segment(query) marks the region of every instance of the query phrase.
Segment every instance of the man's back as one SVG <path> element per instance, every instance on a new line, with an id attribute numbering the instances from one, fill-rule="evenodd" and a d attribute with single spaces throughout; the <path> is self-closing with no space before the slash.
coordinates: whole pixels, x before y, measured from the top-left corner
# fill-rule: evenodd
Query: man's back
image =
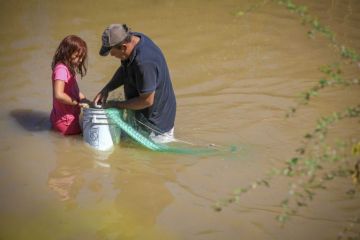
<path id="1" fill-rule="evenodd" d="M 172 85 L 170 76 L 166 61 L 160 49 L 146 35 L 139 33 L 134 33 L 135 36 L 141 39 L 134 49 L 130 57 L 127 61 L 123 61 L 122 63 L 125 68 L 126 77 L 124 80 L 124 85 L 125 95 L 127 99 L 137 97 L 141 94 L 155 92 L 154 101 L 153 105 L 148 108 L 136 111 L 136 115 L 139 120 L 141 113 L 157 131 L 164 132 L 171 130 L 174 126 L 176 111 L 176 100 Z"/>

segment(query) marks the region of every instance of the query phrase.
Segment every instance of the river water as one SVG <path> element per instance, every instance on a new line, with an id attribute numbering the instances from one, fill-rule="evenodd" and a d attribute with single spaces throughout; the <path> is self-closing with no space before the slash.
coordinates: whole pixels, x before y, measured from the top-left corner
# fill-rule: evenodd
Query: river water
<path id="1" fill-rule="evenodd" d="M 318 118 L 360 103 L 359 87 L 332 87 L 323 91 L 306 106 L 301 107 L 295 116 L 288 119 L 284 118 L 286 111 L 295 104 L 300 93 L 315 85 L 323 75 L 319 70 L 320 66 L 339 61 L 339 55 L 326 38 L 318 34 L 312 40 L 307 36 L 308 26 L 302 25 L 299 16 L 271 1 L 245 12 L 257 2 L 241 0 L 216 0 L 74 1 L 31 1 L 1 1 L 0 76 L 0 188 L 0 239 L 215 239 L 335 239 L 354 214 L 360 215 L 358 199 L 349 199 L 343 191 L 352 181 L 345 179 L 334 183 L 331 190 L 321 191 L 315 200 L 290 220 L 284 227 L 280 227 L 275 218 L 280 212 L 279 203 L 287 193 L 287 182 L 277 181 L 268 189 L 257 189 L 244 196 L 239 203 L 231 205 L 220 212 L 213 211 L 212 206 L 218 200 L 228 196 L 237 187 L 245 186 L 263 176 L 273 167 L 281 167 L 286 160 L 294 155 L 305 134 L 313 129 Z M 51 75 L 50 63 L 55 50 L 62 38 L 70 34 L 80 35 L 87 43 L 89 48 L 88 74 L 79 82 L 81 91 L 91 100 L 110 78 L 119 64 L 115 58 L 98 56 L 101 32 L 111 23 L 127 23 L 133 30 L 147 34 L 160 46 L 167 60 L 178 102 L 175 133 L 177 138 L 200 146 L 219 145 L 225 152 L 214 156 L 193 156 L 152 152 L 141 147 L 118 145 L 110 152 L 97 152 L 86 145 L 81 136 L 64 137 L 50 130 L 48 119 L 52 104 Z M 309 12 L 334 31 L 339 42 L 360 52 L 360 2 L 355 0 L 309 1 L 296 1 L 309 7 Z M 342 125 L 332 136 L 359 137 L 360 129 L 357 121 Z M 359 77 L 360 68 L 353 64 L 346 67 L 346 78 Z M 227 151 L 232 146 L 236 146 L 236 152 Z M 247 13 L 241 16 L 236 15 L 240 10 Z"/>

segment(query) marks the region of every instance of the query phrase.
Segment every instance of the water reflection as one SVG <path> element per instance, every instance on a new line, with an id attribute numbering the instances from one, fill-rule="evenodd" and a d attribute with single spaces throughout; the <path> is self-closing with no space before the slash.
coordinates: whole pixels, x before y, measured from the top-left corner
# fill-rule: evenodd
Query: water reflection
<path id="1" fill-rule="evenodd" d="M 117 190 L 117 194 L 113 201 L 114 207 L 117 213 L 117 219 L 111 224 L 105 226 L 97 233 L 106 236 L 115 236 L 120 239 L 172 239 L 164 237 L 167 233 L 158 231 L 156 227 L 157 218 L 164 209 L 174 201 L 174 197 L 167 187 L 167 182 L 175 181 L 177 175 L 167 167 L 167 163 L 158 164 L 153 162 L 156 154 L 149 154 L 145 155 L 138 150 L 129 156 L 120 155 L 118 151 L 117 160 L 111 161 L 112 167 L 116 172 L 113 179 L 113 189 Z M 134 158 L 128 161 L 128 157 Z M 119 160 L 120 156 L 124 161 Z M 179 171 L 183 168 L 179 166 Z"/>
<path id="2" fill-rule="evenodd" d="M 70 200 L 74 202 L 77 201 L 78 196 L 81 192 L 85 192 L 94 188 L 89 187 L 97 179 L 108 176 L 107 175 L 111 169 L 111 166 L 109 160 L 113 155 L 115 147 L 107 151 L 99 151 L 93 148 L 83 140 L 83 135 L 63 136 L 57 132 L 53 134 L 57 138 L 53 138 L 52 145 L 54 148 L 55 167 L 48 173 L 48 187 L 57 194 L 59 201 L 66 201 Z M 94 184 L 97 186 L 103 185 L 101 183 Z"/>
<path id="3" fill-rule="evenodd" d="M 110 162 L 108 161 L 114 152 L 115 148 L 119 146 L 116 146 L 116 145 L 109 149 L 105 151 L 102 151 L 95 149 L 89 144 L 84 141 L 85 148 L 84 151 L 87 151 L 87 154 L 91 155 L 93 159 L 93 163 L 94 168 L 100 167 L 101 168 L 110 168 L 111 166 Z"/>
<path id="4" fill-rule="evenodd" d="M 103 4 L 91 4 L 84 10 L 84 1 L 60 4 L 50 1 L 3 1 L 0 15 L 2 26 L 0 50 L 0 97 L 3 104 L 0 111 L 1 143 L 1 182 L 2 204 L 0 226 L 0 239 L 161 239 L 156 231 L 166 229 L 179 234 L 182 239 L 250 239 L 304 239 L 309 238 L 330 239 L 339 231 L 328 221 L 297 217 L 294 224 L 286 227 L 288 232 L 281 232 L 274 222 L 274 214 L 267 214 L 259 208 L 270 208 L 268 204 L 278 204 L 285 187 L 278 185 L 271 189 L 272 195 L 266 195 L 260 191 L 244 200 L 252 210 L 247 212 L 225 211 L 218 214 L 212 212 L 209 202 L 225 196 L 235 188 L 260 178 L 270 169 L 293 155 L 303 135 L 313 128 L 319 115 L 359 102 L 359 95 L 355 86 L 349 95 L 333 88 L 302 110 L 296 118 L 284 121 L 285 110 L 294 103 L 296 95 L 312 86 L 319 80 L 318 66 L 339 60 L 320 35 L 310 41 L 298 18 L 269 1 L 267 5 L 241 17 L 236 17 L 231 13 L 251 7 L 251 1 L 159 1 L 113 1 Z M 89 44 L 89 74 L 78 83 L 88 97 L 94 96 L 109 79 L 119 63 L 110 58 L 101 58 L 97 55 L 103 26 L 119 21 L 128 22 L 134 30 L 147 32 L 162 48 L 167 58 L 179 101 L 179 109 L 177 117 L 177 136 L 199 141 L 252 146 L 237 154 L 242 161 L 229 161 L 223 158 L 203 159 L 155 154 L 126 146 L 116 147 L 111 153 L 95 152 L 88 148 L 80 137 L 66 138 L 49 131 L 47 110 L 51 107 L 50 64 L 57 42 L 69 33 L 80 34 Z M 312 13 L 338 33 L 340 41 L 358 51 L 360 37 L 358 12 L 360 8 L 360 2 L 333 0 L 330 8 L 329 1 L 302 1 Z M 327 207 L 319 204 L 308 211 L 317 210 L 308 215 L 319 217 L 328 212 L 329 219 L 342 220 L 353 214 L 359 203 L 336 198 L 332 201 L 345 203 L 339 207 Z M 358 66 L 346 74 L 350 77 L 358 76 Z M 63 211 L 68 204 L 75 207 Z M 119 8 L 133 11 L 122 11 L 120 17 Z M 181 170 L 181 165 L 186 165 L 186 171 Z"/>
<path id="5" fill-rule="evenodd" d="M 58 155 L 55 168 L 49 172 L 48 177 L 48 187 L 57 194 L 58 199 L 61 201 L 75 201 L 77 196 L 81 190 L 84 186 L 85 180 L 84 176 L 84 172 L 92 167 L 91 162 L 85 161 L 82 159 L 76 158 L 78 159 L 73 158 L 71 152 L 65 152 Z"/>
<path id="6" fill-rule="evenodd" d="M 69 222 L 73 228 L 71 231 L 79 232 L 76 228 L 87 229 L 89 236 L 97 236 L 101 239 L 169 239 L 167 233 L 160 231 L 156 228 L 157 218 L 165 208 L 173 202 L 174 197 L 167 187 L 167 183 L 175 181 L 177 175 L 167 164 L 173 165 L 172 160 L 166 161 L 155 161 L 159 155 L 140 149 L 130 149 L 130 154 L 120 147 L 115 147 L 107 159 L 99 160 L 102 152 L 98 152 L 98 156 L 87 146 L 83 144 L 78 150 L 79 154 L 74 159 L 74 153 L 70 151 L 57 155 L 56 164 L 53 170 L 49 172 L 47 184 L 50 190 L 54 192 L 58 200 L 63 203 L 68 217 L 73 218 Z M 79 143 L 78 139 L 62 139 L 72 145 Z M 176 171 L 182 171 L 184 165 L 179 165 Z M 109 165 L 107 167 L 99 166 L 96 162 Z"/>
<path id="7" fill-rule="evenodd" d="M 71 170 L 69 169 L 64 168 L 64 169 L 59 168 L 49 173 L 48 185 L 50 189 L 51 189 L 58 194 L 59 200 L 64 201 L 72 199 L 75 199 L 76 196 L 83 184 L 83 177 L 82 177 L 71 172 Z"/>

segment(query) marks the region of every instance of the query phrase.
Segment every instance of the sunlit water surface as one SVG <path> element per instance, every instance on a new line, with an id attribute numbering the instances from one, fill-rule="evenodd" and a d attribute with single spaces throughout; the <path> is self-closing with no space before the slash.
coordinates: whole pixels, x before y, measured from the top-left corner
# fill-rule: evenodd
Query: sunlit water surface
<path id="1" fill-rule="evenodd" d="M 236 12 L 248 9 L 256 2 L 241 0 L 209 1 L 137 0 L 133 1 L 68 1 L 59 3 L 52 1 L 10 1 L 1 3 L 0 74 L 0 239 L 334 239 L 353 215 L 359 214 L 359 203 L 347 198 L 342 186 L 350 183 L 349 179 L 333 184 L 331 191 L 321 191 L 315 200 L 281 228 L 274 218 L 280 213 L 279 203 L 287 194 L 287 182 L 277 181 L 268 189 L 257 190 L 244 196 L 239 204 L 232 205 L 220 212 L 215 212 L 211 206 L 217 201 L 227 196 L 237 187 L 245 186 L 266 174 L 271 168 L 283 166 L 284 161 L 293 156 L 305 133 L 313 130 L 317 118 L 359 103 L 359 87 L 345 88 L 329 88 L 307 106 L 301 108 L 294 118 L 284 119 L 286 111 L 295 104 L 299 94 L 317 83 L 322 76 L 319 67 L 339 60 L 339 56 L 326 39 L 318 35 L 312 40 L 307 35 L 308 27 L 301 25 L 301 18 L 271 1 L 242 16 L 236 16 Z M 69 34 L 77 34 L 87 42 L 89 49 L 88 75 L 79 82 L 81 89 L 91 100 L 111 77 L 120 62 L 112 57 L 99 57 L 98 52 L 102 30 L 111 23 L 127 23 L 133 30 L 147 34 L 161 47 L 168 62 L 178 103 L 175 134 L 177 138 L 201 146 L 216 144 L 224 151 L 219 155 L 198 156 L 155 153 L 139 147 L 118 145 L 110 152 L 96 152 L 85 144 L 81 137 L 64 137 L 50 130 L 48 118 L 52 102 L 50 65 L 55 49 L 62 38 Z M 360 1 L 307 1 L 296 2 L 307 5 L 311 13 L 337 33 L 338 42 L 360 51 Z M 360 133 L 359 124 L 354 121 L 344 125 L 339 133 L 355 137 Z M 346 74 L 350 77 L 359 77 L 359 68 L 351 66 Z M 235 153 L 227 150 L 232 146 L 237 147 Z"/>

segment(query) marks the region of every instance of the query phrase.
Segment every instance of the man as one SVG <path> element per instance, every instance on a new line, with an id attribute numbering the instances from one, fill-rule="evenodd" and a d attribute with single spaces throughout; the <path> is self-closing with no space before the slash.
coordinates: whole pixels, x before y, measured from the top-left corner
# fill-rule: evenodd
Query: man
<path id="1" fill-rule="evenodd" d="M 94 100 L 94 104 L 100 104 L 107 108 L 111 107 L 134 110 L 136 119 L 145 125 L 149 133 L 150 138 L 157 142 L 168 142 L 173 140 L 176 109 L 176 100 L 169 73 L 166 61 L 159 47 L 150 39 L 142 33 L 131 32 L 125 24 L 112 24 L 105 29 L 102 35 L 102 46 L 99 53 L 102 56 L 110 55 L 121 60 L 121 65 L 117 70 L 112 78 L 100 92 L 96 96 Z M 124 87 L 125 97 L 126 101 L 110 101 L 106 102 L 109 92 L 123 85 Z M 146 120 L 144 124 L 143 120 Z"/>

